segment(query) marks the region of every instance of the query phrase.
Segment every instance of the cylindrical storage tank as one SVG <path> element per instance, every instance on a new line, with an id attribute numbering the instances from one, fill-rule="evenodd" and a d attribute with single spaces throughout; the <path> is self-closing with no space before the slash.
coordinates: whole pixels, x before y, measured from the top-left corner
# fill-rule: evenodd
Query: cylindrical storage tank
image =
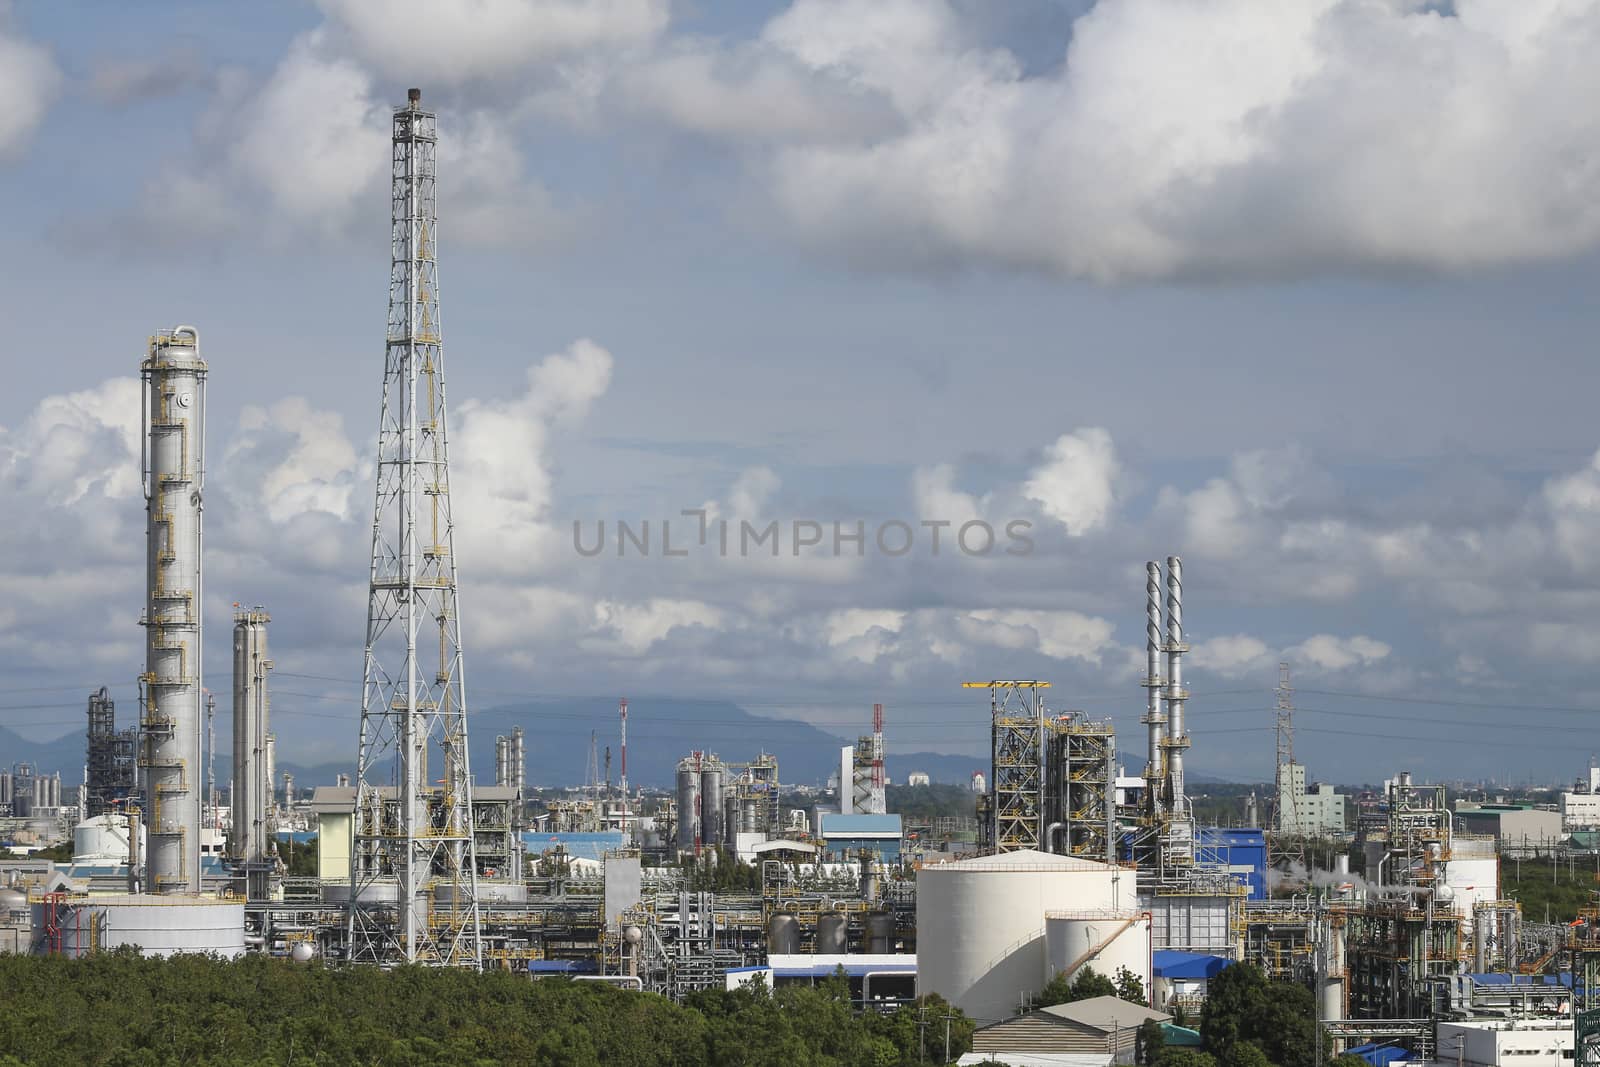
<path id="1" fill-rule="evenodd" d="M 127 820 L 119 817 L 99 815 L 79 823 L 73 830 L 73 855 L 75 861 L 90 860 L 101 860 L 125 863 L 128 858 L 128 839 Z"/>
<path id="2" fill-rule="evenodd" d="M 768 926 L 768 955 L 795 954 L 799 952 L 800 929 L 797 917 L 791 912 L 777 912 L 771 916 Z"/>
<path id="3" fill-rule="evenodd" d="M 1005 854 L 924 866 L 917 873 L 917 995 L 938 992 L 972 1018 L 1005 1019 L 1015 1014 L 1020 991 L 1038 991 L 1045 981 L 1045 912 L 1064 909 L 1128 913 L 1135 909 L 1135 881 L 1126 871 L 1086 858 L 1022 850 Z"/>
<path id="4" fill-rule="evenodd" d="M 688 765 L 680 764 L 677 774 L 677 847 L 680 852 L 693 851 L 700 836 L 700 825 L 699 820 L 701 775 L 688 760 Z"/>
<path id="5" fill-rule="evenodd" d="M 863 944 L 864 951 L 870 954 L 887 954 L 892 952 L 895 938 L 895 921 L 892 913 L 884 911 L 870 912 L 866 917 Z"/>
<path id="6" fill-rule="evenodd" d="M 848 952 L 847 921 L 845 915 L 834 910 L 820 913 L 818 918 L 816 932 L 816 954 L 844 954 Z"/>
<path id="7" fill-rule="evenodd" d="M 28 902 L 26 894 L 16 889 L 0 889 L 0 921 L 13 926 L 23 925 L 29 923 Z"/>
<path id="8" fill-rule="evenodd" d="M 743 833 L 755 833 L 760 832 L 757 801 L 754 797 L 745 797 L 741 803 L 741 809 L 740 828 Z"/>
<path id="9" fill-rule="evenodd" d="M 214 953 L 228 959 L 244 954 L 244 903 L 197 897 L 179 897 L 142 894 L 87 897 L 69 901 L 59 913 L 63 955 L 76 958 L 94 951 L 136 946 L 146 958 L 184 953 Z M 32 918 L 35 929 L 44 929 L 44 904 L 34 904 Z"/>
<path id="10" fill-rule="evenodd" d="M 1088 966 L 1098 974 L 1114 979 L 1122 968 L 1139 977 L 1146 991 L 1151 990 L 1150 960 L 1151 956 L 1150 921 L 1146 913 L 1135 911 L 1113 912 L 1051 911 L 1046 913 L 1046 966 L 1041 983 L 1072 967 L 1069 978 Z"/>
<path id="11" fill-rule="evenodd" d="M 731 847 L 736 844 L 735 836 L 741 828 L 740 809 L 740 801 L 736 794 L 724 794 L 723 817 L 722 825 L 725 845 Z"/>
<path id="12" fill-rule="evenodd" d="M 13 795 L 11 806 L 11 813 L 13 818 L 27 818 L 32 815 L 34 798 L 31 791 L 17 790 Z"/>
<path id="13" fill-rule="evenodd" d="M 1335 978 L 1323 979 L 1321 991 L 1321 1018 L 1327 1020 L 1344 1019 L 1343 979 Z"/>
<path id="14" fill-rule="evenodd" d="M 714 845 L 723 843 L 723 797 L 722 792 L 723 772 L 720 766 L 714 764 L 703 771 L 701 777 L 701 815 L 702 819 L 701 834 L 703 844 Z"/>

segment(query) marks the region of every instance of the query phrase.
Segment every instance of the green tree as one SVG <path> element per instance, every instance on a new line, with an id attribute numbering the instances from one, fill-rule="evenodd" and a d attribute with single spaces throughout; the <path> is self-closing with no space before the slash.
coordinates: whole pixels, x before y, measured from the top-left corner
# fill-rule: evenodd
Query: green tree
<path id="1" fill-rule="evenodd" d="M 1143 1067 L 1151 1067 L 1161 1056 L 1165 1048 L 1165 1033 L 1160 1022 L 1154 1019 L 1147 1019 L 1140 1025 L 1136 1038 L 1136 1060 Z"/>
<path id="2" fill-rule="evenodd" d="M 1058 972 L 1040 991 L 1035 1000 L 1035 1007 L 1045 1007 L 1103 996 L 1119 996 L 1118 986 L 1109 978 L 1097 972 L 1091 967 L 1086 966 L 1079 969 L 1069 982 L 1066 972 Z"/>
<path id="3" fill-rule="evenodd" d="M 1115 980 L 1116 994 L 1119 998 L 1136 1004 L 1147 1005 L 1148 1001 L 1142 978 L 1125 967 L 1119 967 Z"/>

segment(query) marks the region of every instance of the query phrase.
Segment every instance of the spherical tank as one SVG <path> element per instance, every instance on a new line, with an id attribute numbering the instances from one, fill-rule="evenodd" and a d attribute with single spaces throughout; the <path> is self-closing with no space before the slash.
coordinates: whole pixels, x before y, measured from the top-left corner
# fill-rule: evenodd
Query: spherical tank
<path id="1" fill-rule="evenodd" d="M 799 950 L 799 925 L 797 917 L 792 912 L 780 912 L 772 914 L 768 927 L 768 954 L 796 954 Z"/>
<path id="2" fill-rule="evenodd" d="M 844 954 L 848 951 L 847 924 L 846 918 L 841 912 L 829 911 L 820 914 L 817 921 L 816 942 L 816 953 L 821 954 Z"/>
<path id="3" fill-rule="evenodd" d="M 1020 993 L 1037 991 L 1044 984 L 1046 911 L 1069 909 L 1100 912 L 1132 912 L 1135 904 L 1134 879 L 1120 869 L 1088 859 L 1022 850 L 1001 855 L 923 866 L 917 880 L 918 996 L 936 991 L 975 1019 L 1008 1019 L 1015 1011 Z"/>
<path id="4" fill-rule="evenodd" d="M 308 963 L 316 956 L 316 949 L 312 943 L 304 941 L 300 941 L 295 943 L 290 952 L 290 958 L 296 963 Z"/>
<path id="5" fill-rule="evenodd" d="M 1070 967 L 1073 975 L 1086 966 L 1113 980 L 1123 967 L 1140 979 L 1147 994 L 1151 991 L 1150 961 L 1151 957 L 1150 920 L 1141 912 L 1106 912 L 1091 914 L 1078 911 L 1053 911 L 1046 914 L 1046 968 L 1042 980 L 1046 981 Z"/>

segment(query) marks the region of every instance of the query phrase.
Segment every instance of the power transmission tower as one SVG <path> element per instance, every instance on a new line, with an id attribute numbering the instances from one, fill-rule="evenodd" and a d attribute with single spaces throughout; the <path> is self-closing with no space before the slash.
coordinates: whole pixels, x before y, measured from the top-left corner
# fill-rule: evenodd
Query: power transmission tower
<path id="1" fill-rule="evenodd" d="M 435 115 L 420 108 L 420 90 L 411 89 L 406 106 L 394 111 L 392 133 L 392 261 L 383 399 L 380 423 L 348 928 L 350 960 L 387 965 L 418 962 L 481 968 L 482 952 L 456 569 L 449 487 L 446 407 L 436 267 Z"/>
<path id="2" fill-rule="evenodd" d="M 1306 829 L 1301 821 L 1299 797 L 1304 787 L 1303 778 L 1297 781 L 1293 739 L 1293 691 L 1288 663 L 1280 661 L 1276 708 L 1276 759 L 1271 822 L 1268 829 L 1269 851 L 1269 866 L 1290 869 L 1297 863 L 1303 868 L 1305 864 L 1304 838 Z"/>

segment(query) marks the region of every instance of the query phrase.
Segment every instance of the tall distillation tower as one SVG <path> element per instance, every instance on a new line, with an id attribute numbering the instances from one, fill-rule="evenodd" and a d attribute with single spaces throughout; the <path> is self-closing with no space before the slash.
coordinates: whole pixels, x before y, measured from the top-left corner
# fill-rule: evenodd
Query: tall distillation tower
<path id="1" fill-rule="evenodd" d="M 267 756 L 270 721 L 268 677 L 273 665 L 268 653 L 268 613 L 260 607 L 235 610 L 233 640 L 233 767 L 231 855 L 243 873 L 247 898 L 254 900 L 268 897 L 268 885 L 276 855 L 276 838 L 273 825 L 273 790 Z"/>
<path id="2" fill-rule="evenodd" d="M 199 354 L 197 329 L 179 325 L 152 338 L 142 368 L 143 486 L 147 504 L 147 601 L 142 622 L 146 630 L 146 670 L 140 677 L 142 715 L 139 765 L 144 794 L 148 878 L 144 888 L 159 894 L 197 894 L 201 890 L 200 839 L 202 795 L 202 497 L 204 476 L 206 364 Z"/>
<path id="3" fill-rule="evenodd" d="M 435 114 L 420 109 L 420 90 L 411 89 L 407 104 L 394 112 L 392 130 L 392 262 L 382 411 L 380 421 L 348 928 L 351 960 L 382 964 L 418 962 L 481 967 L 482 949 L 470 787 L 464 677 L 448 474 L 446 408 L 436 268 Z"/>

